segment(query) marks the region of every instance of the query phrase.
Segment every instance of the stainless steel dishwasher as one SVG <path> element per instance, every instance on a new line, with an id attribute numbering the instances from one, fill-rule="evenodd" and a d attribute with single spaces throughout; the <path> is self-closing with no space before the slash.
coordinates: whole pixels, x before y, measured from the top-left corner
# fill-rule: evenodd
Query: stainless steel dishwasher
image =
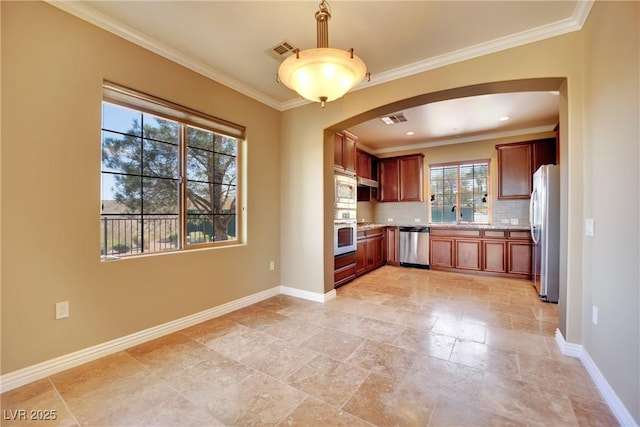
<path id="1" fill-rule="evenodd" d="M 430 231 L 429 227 L 421 226 L 414 226 L 410 227 L 399 227 L 400 236 L 400 246 L 399 250 L 400 260 L 400 265 L 405 266 L 423 268 L 429 269 L 429 239 Z"/>

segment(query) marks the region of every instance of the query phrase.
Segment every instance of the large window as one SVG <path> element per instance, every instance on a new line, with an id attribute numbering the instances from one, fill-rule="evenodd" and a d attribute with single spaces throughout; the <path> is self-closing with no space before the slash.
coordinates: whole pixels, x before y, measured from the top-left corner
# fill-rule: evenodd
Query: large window
<path id="1" fill-rule="evenodd" d="M 489 160 L 430 165 L 430 189 L 431 223 L 480 223 L 485 224 L 490 222 L 489 207 L 490 196 L 489 189 Z"/>
<path id="2" fill-rule="evenodd" d="M 104 258 L 128 256 L 236 243 L 239 239 L 240 210 L 238 206 L 239 186 L 239 154 L 244 131 L 242 127 L 225 122 L 177 105 L 105 82 L 102 109 L 101 227 L 101 254 Z"/>

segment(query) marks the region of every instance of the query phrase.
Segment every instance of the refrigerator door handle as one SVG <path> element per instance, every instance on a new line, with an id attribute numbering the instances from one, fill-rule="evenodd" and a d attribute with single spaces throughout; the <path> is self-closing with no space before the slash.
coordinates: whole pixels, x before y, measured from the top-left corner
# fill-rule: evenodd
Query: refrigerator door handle
<path id="1" fill-rule="evenodd" d="M 538 243 L 538 239 L 536 238 L 535 227 L 535 201 L 534 201 L 537 197 L 537 189 L 534 189 L 531 195 L 530 201 L 529 212 L 530 231 L 533 242 L 537 244 Z"/>

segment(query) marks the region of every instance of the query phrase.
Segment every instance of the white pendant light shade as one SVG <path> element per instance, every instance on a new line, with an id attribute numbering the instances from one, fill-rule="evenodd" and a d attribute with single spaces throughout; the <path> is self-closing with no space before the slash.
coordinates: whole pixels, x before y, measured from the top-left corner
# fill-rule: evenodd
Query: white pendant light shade
<path id="1" fill-rule="evenodd" d="M 364 79 L 367 74 L 365 63 L 353 53 L 353 49 L 347 51 L 328 47 L 328 22 L 331 17 L 327 0 L 322 0 L 315 15 L 317 23 L 317 49 L 296 50 L 295 54 L 282 61 L 278 71 L 278 80 L 304 98 L 314 102 L 320 102 L 322 107 L 327 103 L 341 97 L 353 87 Z"/>
<path id="2" fill-rule="evenodd" d="M 279 80 L 287 87 L 297 92 L 303 97 L 311 101 L 325 103 L 339 98 L 364 79 L 366 74 L 366 66 L 362 60 L 351 52 L 332 48 L 317 48 L 304 50 L 287 58 L 281 65 L 278 72 Z"/>

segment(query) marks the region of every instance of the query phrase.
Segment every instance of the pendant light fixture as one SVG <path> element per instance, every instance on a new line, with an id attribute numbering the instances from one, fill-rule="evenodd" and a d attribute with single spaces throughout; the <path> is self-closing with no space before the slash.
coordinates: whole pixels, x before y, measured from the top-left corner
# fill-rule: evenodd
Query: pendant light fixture
<path id="1" fill-rule="evenodd" d="M 317 48 L 304 50 L 296 49 L 293 54 L 282 62 L 278 71 L 278 80 L 301 96 L 311 101 L 320 102 L 323 108 L 326 103 L 342 97 L 349 90 L 364 79 L 366 74 L 366 66 L 362 60 L 353 53 L 353 49 L 347 51 L 328 47 L 328 22 L 331 17 L 328 2 L 322 0 L 315 15 L 317 23 Z"/>

